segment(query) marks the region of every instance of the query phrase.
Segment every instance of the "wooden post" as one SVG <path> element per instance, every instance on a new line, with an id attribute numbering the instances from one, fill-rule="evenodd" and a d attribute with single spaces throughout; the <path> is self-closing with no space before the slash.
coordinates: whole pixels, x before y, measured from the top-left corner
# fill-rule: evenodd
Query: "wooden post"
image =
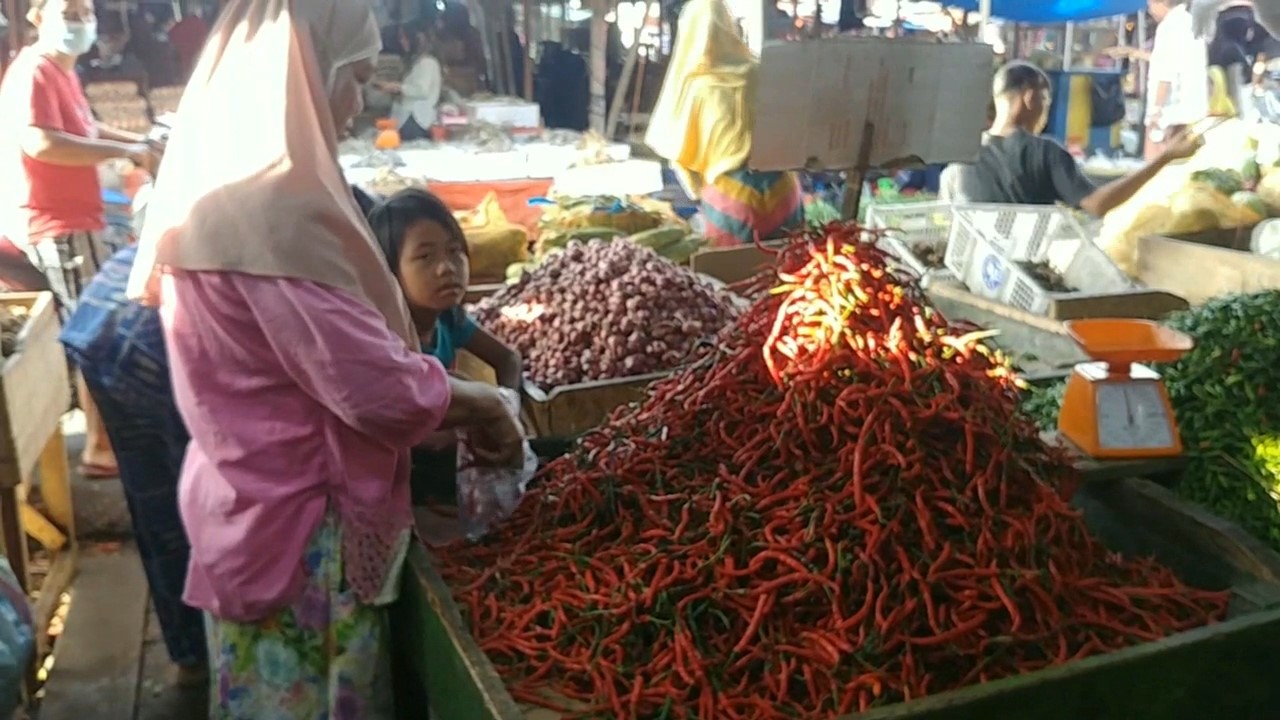
<path id="1" fill-rule="evenodd" d="M 862 192 L 866 175 L 870 165 L 870 157 L 875 130 L 874 123 L 866 122 L 864 126 L 863 135 L 856 167 L 847 171 L 844 195 L 842 203 L 842 217 L 846 220 L 856 220 L 859 212 Z"/>
<path id="2" fill-rule="evenodd" d="M 608 11 L 608 0 L 591 0 L 592 15 L 590 29 L 590 50 L 589 54 L 590 70 L 589 128 L 604 136 L 606 127 L 608 26 L 605 17 Z"/>
<path id="3" fill-rule="evenodd" d="M 534 49 L 537 42 L 537 25 L 535 21 L 536 13 L 541 13 L 541 4 L 530 0 L 524 0 L 523 4 L 524 26 L 524 53 L 523 94 L 526 100 L 534 101 Z"/>
<path id="4" fill-rule="evenodd" d="M 625 59 L 624 64 L 609 111 L 604 136 L 608 139 L 612 139 L 616 130 L 620 115 L 627 98 L 627 94 L 636 66 L 640 51 L 641 41 L 653 4 L 651 0 L 644 5 L 644 14 L 641 22 L 634 35 L 633 42 Z"/>
<path id="5" fill-rule="evenodd" d="M 647 56 L 641 56 L 636 74 L 636 87 L 633 95 L 631 109 L 631 117 L 632 121 L 629 125 L 629 139 L 634 137 L 636 126 L 635 119 L 639 116 L 646 72 L 647 70 Z M 647 129 L 647 121 L 645 124 Z"/>

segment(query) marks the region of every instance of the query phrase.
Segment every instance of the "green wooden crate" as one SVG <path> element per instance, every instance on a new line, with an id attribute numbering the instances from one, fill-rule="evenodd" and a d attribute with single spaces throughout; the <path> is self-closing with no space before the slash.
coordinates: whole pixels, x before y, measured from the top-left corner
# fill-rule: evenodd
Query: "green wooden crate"
<path id="1" fill-rule="evenodd" d="M 1142 479 L 1087 484 L 1075 498 L 1094 533 L 1114 551 L 1154 555 L 1190 584 L 1207 589 L 1231 589 L 1234 597 L 1227 621 L 1153 642 L 1026 675 L 940 694 L 856 716 L 863 720 L 1159 720 L 1171 719 L 1268 720 L 1280 718 L 1280 664 L 1275 658 L 1280 645 L 1280 557 L 1230 524 L 1178 500 L 1165 489 Z M 424 688 L 440 720 L 556 720 L 557 714 L 541 710 L 526 713 L 509 696 L 495 670 L 469 634 L 448 589 L 423 549 L 412 552 L 402 601 L 394 618 L 393 636 L 407 677 Z M 426 712 L 403 717 L 426 718 Z"/>

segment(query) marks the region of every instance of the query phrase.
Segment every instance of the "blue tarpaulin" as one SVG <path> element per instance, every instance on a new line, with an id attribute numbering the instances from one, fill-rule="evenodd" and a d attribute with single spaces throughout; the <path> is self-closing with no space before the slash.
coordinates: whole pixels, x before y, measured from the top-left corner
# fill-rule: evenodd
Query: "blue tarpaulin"
<path id="1" fill-rule="evenodd" d="M 1010 21 L 1043 24 L 1061 23 L 1136 13 L 1146 9 L 1146 0 L 991 0 L 991 17 Z M 944 0 L 944 4 L 975 12 L 979 10 L 979 0 Z"/>

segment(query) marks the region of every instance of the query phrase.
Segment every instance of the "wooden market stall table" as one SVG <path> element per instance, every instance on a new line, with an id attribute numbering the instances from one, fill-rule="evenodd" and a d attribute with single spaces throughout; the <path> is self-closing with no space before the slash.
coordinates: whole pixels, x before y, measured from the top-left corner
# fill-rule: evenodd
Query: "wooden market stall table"
<path id="1" fill-rule="evenodd" d="M 1178 473 L 1184 464 L 1182 458 L 1105 461 L 1085 457 L 1069 447 L 1082 482 L 1073 500 L 1095 536 L 1112 551 L 1132 556 L 1152 556 L 1197 588 L 1232 591 L 1232 601 L 1226 621 L 1088 659 L 893 706 L 858 716 L 859 720 L 989 720 L 993 718 L 1035 717 L 1044 720 L 1128 720 L 1139 717 L 1249 717 L 1258 707 L 1280 708 L 1280 674 L 1267 659 L 1280 639 L 1280 557 L 1238 527 L 1180 499 L 1151 480 Z M 429 550 L 416 546 L 410 554 L 400 602 L 393 611 L 397 680 L 405 707 L 421 708 L 430 703 L 437 716 L 487 720 L 559 720 L 557 712 L 522 707 L 509 695 L 493 665 L 475 643 L 446 583 L 433 566 Z M 999 325 L 1013 345 L 1037 349 L 1045 372 L 1064 369 L 1085 358 L 1058 322 L 1038 317 L 1022 326 L 1019 311 L 998 312 L 943 293 L 943 312 L 989 326 Z M 1053 433 L 1046 440 L 1061 442 Z"/>
<path id="2" fill-rule="evenodd" d="M 1260 717 L 1259 708 L 1280 709 L 1280 673 L 1269 660 L 1280 641 L 1280 556 L 1238 527 L 1180 499 L 1152 480 L 1179 473 L 1183 466 L 1182 458 L 1102 461 L 1074 453 L 1081 484 L 1073 499 L 1094 536 L 1112 551 L 1129 556 L 1153 556 L 1194 588 L 1231 591 L 1231 602 L 1226 621 L 1079 661 L 859 714 L 858 720 L 980 720 L 1033 717 L 1043 720 L 1126 720 L 1151 717 Z M 558 720 L 558 713 L 520 706 L 509 694 L 495 668 L 476 644 L 428 550 L 417 546 L 411 552 L 400 601 L 392 613 L 398 678 L 405 706 L 421 708 L 430 703 L 438 717 L 477 720 Z M 1002 331 L 998 339 L 1026 371 L 1060 374 L 1086 358 L 1059 320 L 1036 316 L 973 296 L 960 287 L 930 287 L 930 301 L 949 317 Z M 1131 300 L 1097 299 L 1075 310 L 1107 315 L 1128 309 L 1139 316 L 1157 317 L 1188 306 L 1183 299 L 1164 292 L 1146 292 L 1137 308 Z M 727 263 L 720 266 L 727 274 L 741 273 L 746 265 Z"/>
<path id="3" fill-rule="evenodd" d="M 1011 355 L 1014 362 L 1025 374 L 1033 376 L 1064 372 L 1076 364 L 1089 359 L 1069 335 L 1062 320 L 1034 315 L 989 299 L 974 295 L 961 286 L 937 282 L 927 290 L 930 303 L 950 319 L 970 322 L 980 327 L 999 331 L 990 341 Z M 1077 298 L 1067 312 L 1076 317 L 1128 317 L 1158 319 L 1189 306 L 1185 300 L 1169 292 L 1157 290 L 1126 294 Z"/>
<path id="4" fill-rule="evenodd" d="M 1200 304 L 1212 298 L 1228 294 L 1256 292 L 1280 288 L 1280 261 L 1248 252 L 1248 235 L 1242 230 L 1222 230 L 1182 237 L 1149 236 L 1140 239 L 1138 245 L 1138 279 L 1148 285 L 1165 289 L 1183 296 L 1193 304 Z"/>
<path id="5" fill-rule="evenodd" d="M 35 592 L 28 555 L 27 536 L 35 539 L 52 558 L 34 607 L 37 647 L 42 651 L 47 641 L 46 629 L 62 594 L 74 576 L 77 547 L 68 462 L 61 425 L 62 417 L 70 405 L 71 393 L 65 353 L 58 337 L 60 326 L 51 292 L 0 294 L 0 306 L 26 311 L 28 320 L 18 335 L 16 352 L 0 360 L 0 525 L 3 529 L 3 551 L 26 592 Z M 28 498 L 37 487 L 44 510 L 35 508 Z"/>
<path id="6" fill-rule="evenodd" d="M 1158 640 L 1032 673 L 947 692 L 856 716 L 861 720 L 985 720 L 993 718 L 1035 717 L 1041 720 L 1128 720 L 1141 717 L 1258 717 L 1256 709 L 1280 707 L 1280 683 L 1269 659 L 1280 640 L 1280 557 L 1235 526 L 1176 498 L 1170 491 L 1140 476 L 1168 471 L 1172 465 L 1168 460 L 1109 463 L 1082 461 L 1079 465 L 1084 481 L 1073 502 L 1084 514 L 1092 532 L 1113 551 L 1135 555 L 1153 555 L 1194 587 L 1231 590 L 1233 596 L 1227 620 Z M 400 601 L 393 612 L 398 684 L 404 706 L 422 708 L 428 701 L 438 717 L 477 720 L 558 720 L 557 712 L 520 707 L 508 693 L 494 667 L 473 640 L 448 587 L 434 567 L 428 550 L 415 546 L 410 554 Z"/>

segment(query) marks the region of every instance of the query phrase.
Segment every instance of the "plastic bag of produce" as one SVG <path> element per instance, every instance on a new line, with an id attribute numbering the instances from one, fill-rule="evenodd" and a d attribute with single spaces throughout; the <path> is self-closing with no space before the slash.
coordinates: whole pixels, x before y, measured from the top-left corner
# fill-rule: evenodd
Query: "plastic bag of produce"
<path id="1" fill-rule="evenodd" d="M 523 262 L 529 256 L 527 231 L 522 226 L 509 223 L 499 203 L 496 193 L 490 192 L 474 210 L 454 214 L 465 233 L 470 255 L 471 276 L 477 280 L 497 282 L 504 278 L 508 267 L 515 263 Z"/>
<path id="2" fill-rule="evenodd" d="M 1172 216 L 1172 225 L 1165 231 L 1176 234 L 1185 234 L 1220 228 L 1232 228 L 1247 224 L 1252 214 L 1233 203 L 1230 196 L 1210 185 L 1197 182 L 1193 182 L 1176 193 L 1169 200 Z"/>
<path id="3" fill-rule="evenodd" d="M 1106 215 L 1097 241 L 1116 264 L 1132 276 L 1137 271 L 1137 241 L 1144 236 L 1193 233 L 1218 228 L 1242 227 L 1257 222 L 1256 205 L 1246 198 L 1234 203 L 1231 196 L 1243 187 L 1247 168 L 1257 163 L 1258 142 L 1247 125 L 1237 120 L 1231 120 L 1204 134 L 1205 145 L 1188 161 L 1170 164 L 1163 169 L 1132 198 Z"/>
<path id="4" fill-rule="evenodd" d="M 516 509 L 537 469 L 538 460 L 527 441 L 524 442 L 522 468 L 512 469 L 473 466 L 466 433 L 459 433 L 457 489 L 458 499 L 458 514 L 462 531 L 468 539 L 477 540 L 495 525 L 510 516 Z M 513 418 L 519 422 L 520 404 L 519 395 L 504 387 L 501 391 L 504 401 Z"/>
<path id="5" fill-rule="evenodd" d="M 1263 166 L 1261 179 L 1257 188 L 1257 193 L 1270 212 L 1280 216 L 1280 164 Z"/>

